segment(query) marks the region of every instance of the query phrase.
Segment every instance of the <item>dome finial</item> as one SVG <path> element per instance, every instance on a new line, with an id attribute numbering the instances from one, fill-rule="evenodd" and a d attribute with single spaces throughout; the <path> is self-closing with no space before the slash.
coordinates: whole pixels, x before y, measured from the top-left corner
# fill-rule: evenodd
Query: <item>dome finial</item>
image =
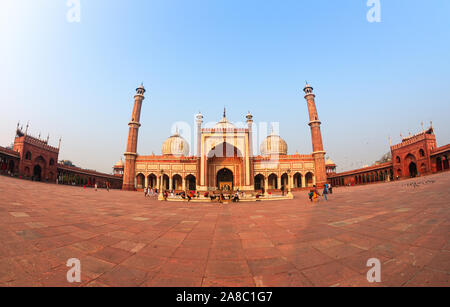
<path id="1" fill-rule="evenodd" d="M 311 85 L 306 81 L 306 84 L 303 90 L 304 91 L 306 95 L 313 94 L 313 89 Z"/>
<path id="2" fill-rule="evenodd" d="M 226 107 L 224 107 L 223 119 L 224 118 L 226 118 Z"/>

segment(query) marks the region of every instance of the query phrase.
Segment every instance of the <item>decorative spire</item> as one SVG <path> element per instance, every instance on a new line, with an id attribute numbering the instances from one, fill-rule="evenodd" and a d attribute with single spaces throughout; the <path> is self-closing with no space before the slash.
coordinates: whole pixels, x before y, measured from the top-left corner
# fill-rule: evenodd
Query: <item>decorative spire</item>
<path id="1" fill-rule="evenodd" d="M 306 80 L 305 88 L 304 86 L 303 92 L 304 91 L 306 95 L 313 94 L 313 89 Z"/>
<path id="2" fill-rule="evenodd" d="M 226 118 L 226 109 L 224 106 L 224 109 L 223 118 Z"/>
<path id="3" fill-rule="evenodd" d="M 392 141 L 390 135 L 389 137 L 389 143 L 391 147 L 392 145 Z"/>
<path id="4" fill-rule="evenodd" d="M 425 133 L 425 129 L 423 121 L 421 123 L 423 133 L 424 131 Z"/>
<path id="5" fill-rule="evenodd" d="M 144 95 L 145 91 L 146 92 L 145 88 L 143 84 L 143 81 L 141 84 L 136 90 L 137 95 Z"/>
<path id="6" fill-rule="evenodd" d="M 49 141 L 49 135 L 48 133 L 47 140 L 47 145 Z"/>
<path id="7" fill-rule="evenodd" d="M 248 113 L 246 117 L 247 121 L 250 122 L 252 121 L 253 117 L 251 113 L 250 112 L 249 110 Z"/>
<path id="8" fill-rule="evenodd" d="M 29 125 L 29 121 L 28 120 L 26 127 L 25 134 L 26 136 L 28 131 Z"/>
<path id="9" fill-rule="evenodd" d="M 62 137 L 60 137 L 59 140 L 58 149 L 60 149 Z"/>

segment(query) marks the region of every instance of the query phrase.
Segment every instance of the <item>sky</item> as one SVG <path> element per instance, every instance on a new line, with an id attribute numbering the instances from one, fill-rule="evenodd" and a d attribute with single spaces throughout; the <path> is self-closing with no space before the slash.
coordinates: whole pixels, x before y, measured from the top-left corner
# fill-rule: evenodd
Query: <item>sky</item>
<path id="1" fill-rule="evenodd" d="M 327 154 L 338 166 L 338 172 L 370 165 L 389 150 L 389 135 L 394 143 L 400 142 L 400 136 L 421 131 L 421 121 L 428 127 L 432 120 L 439 146 L 450 142 L 450 1 L 380 0 L 381 22 L 368 22 L 367 15 L 369 8 L 366 0 L 329 1 L 283 0 L 135 0 L 123 1 L 101 0 L 80 0 L 79 23 L 67 17 L 74 7 L 65 0 L 1 0 L 0 5 L 0 146 L 8 146 L 13 142 L 17 122 L 30 123 L 29 134 L 45 137 L 50 134 L 50 144 L 56 146 L 62 136 L 60 159 L 69 159 L 78 166 L 110 173 L 114 164 L 123 157 L 136 87 L 143 82 L 147 90 L 142 110 L 138 154 L 160 154 L 163 141 L 171 135 L 177 122 L 184 122 L 193 128 L 195 114 L 201 111 L 207 123 L 220 121 L 225 106 L 228 119 L 233 122 L 244 122 L 247 111 L 251 112 L 257 125 L 278 122 L 280 135 L 288 142 L 289 153 L 311 154 L 312 150 L 308 113 L 302 90 L 306 80 L 315 88 L 317 110 L 322 123 L 322 136 Z"/>

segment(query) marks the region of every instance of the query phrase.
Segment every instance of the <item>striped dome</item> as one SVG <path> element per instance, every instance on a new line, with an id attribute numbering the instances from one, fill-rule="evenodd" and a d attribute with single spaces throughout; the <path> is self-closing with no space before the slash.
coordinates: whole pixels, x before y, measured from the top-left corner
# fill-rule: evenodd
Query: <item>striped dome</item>
<path id="1" fill-rule="evenodd" d="M 167 139 L 163 144 L 162 149 L 162 155 L 183 156 L 187 156 L 189 153 L 189 146 L 188 142 L 177 133 Z"/>

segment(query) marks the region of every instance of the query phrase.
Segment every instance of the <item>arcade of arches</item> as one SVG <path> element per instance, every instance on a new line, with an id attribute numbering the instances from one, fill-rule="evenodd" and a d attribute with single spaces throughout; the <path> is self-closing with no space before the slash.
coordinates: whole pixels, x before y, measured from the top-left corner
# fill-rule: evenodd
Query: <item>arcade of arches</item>
<path id="1" fill-rule="evenodd" d="M 136 161 L 136 173 L 134 187 L 139 190 L 147 188 L 152 188 L 161 191 L 166 190 L 183 191 L 187 190 L 208 191 L 222 190 L 227 191 L 261 191 L 280 190 L 305 189 L 313 186 L 316 182 L 314 159 L 313 155 L 286 155 L 287 146 L 283 140 L 274 134 L 269 136 L 262 146 L 262 152 L 270 151 L 270 155 L 253 156 L 249 154 L 251 150 L 249 129 L 237 128 L 224 117 L 214 128 L 199 128 L 199 142 L 197 150 L 200 154 L 200 158 L 196 156 L 186 156 L 186 152 L 189 145 L 180 135 L 176 134 L 167 139 L 162 148 L 163 155 L 137 156 Z M 120 162 L 116 167 L 120 171 Z"/>
<path id="2" fill-rule="evenodd" d="M 11 149 L 0 147 L 0 174 L 6 174 L 24 179 L 53 183 L 93 187 L 96 183 L 98 187 L 105 187 L 107 183 L 110 188 L 121 188 L 122 184 L 122 177 L 101 173 L 91 170 L 87 170 L 58 163 L 59 147 L 55 147 L 48 144 L 48 140 L 43 140 L 27 134 L 27 130 L 23 131 L 17 127 L 13 148 Z"/>
<path id="3" fill-rule="evenodd" d="M 159 174 L 151 173 L 146 176 L 142 173 L 139 173 L 136 177 L 136 185 L 137 189 L 141 190 L 148 187 L 154 190 L 158 190 L 160 189 L 167 190 L 182 191 L 189 190 L 196 191 L 196 177 L 191 174 L 184 176 L 177 174 L 170 176 L 166 174 Z"/>

